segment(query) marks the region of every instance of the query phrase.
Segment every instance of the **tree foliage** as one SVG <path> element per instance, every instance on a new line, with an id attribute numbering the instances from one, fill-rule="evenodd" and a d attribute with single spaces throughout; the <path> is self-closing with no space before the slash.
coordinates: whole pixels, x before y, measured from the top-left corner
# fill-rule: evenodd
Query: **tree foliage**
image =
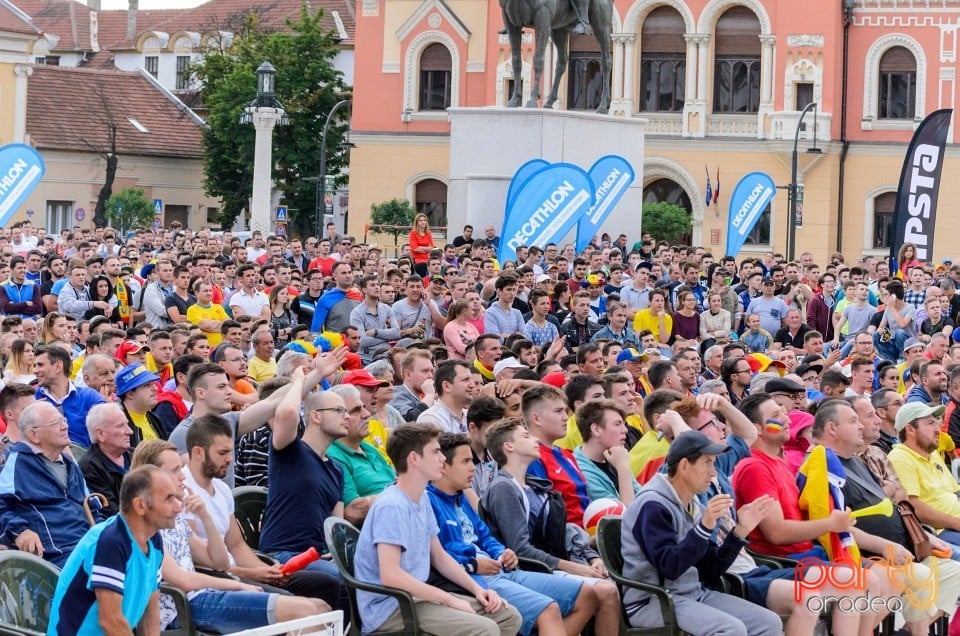
<path id="1" fill-rule="evenodd" d="M 152 202 L 145 197 L 143 189 L 127 188 L 111 195 L 105 204 L 104 213 L 111 226 L 117 229 L 121 234 L 131 229 L 152 227 L 154 216 L 154 210 Z"/>
<path id="2" fill-rule="evenodd" d="M 320 166 L 320 147 L 324 122 L 330 110 L 348 91 L 340 72 L 333 67 L 332 61 L 339 51 L 336 41 L 320 22 L 321 12 L 311 10 L 305 2 L 299 18 L 287 22 L 289 32 L 263 32 L 254 14 L 248 16 L 245 27 L 229 46 L 220 51 L 211 50 L 193 70 L 202 87 L 201 98 L 206 110 L 208 128 L 204 131 L 205 169 L 204 187 L 208 195 L 221 198 L 222 204 L 219 223 L 228 229 L 247 204 L 252 191 L 255 131 L 252 125 L 239 123 L 244 110 L 256 96 L 256 69 L 266 59 L 276 68 L 276 92 L 290 120 L 290 125 L 275 128 L 273 140 L 273 178 L 290 212 L 291 230 L 296 233 L 311 231 L 315 204 L 315 182 L 304 179 L 318 175 Z M 337 174 L 346 163 L 346 155 L 337 149 L 347 128 L 344 117 L 348 111 L 342 110 L 328 130 L 327 174 Z"/>
<path id="3" fill-rule="evenodd" d="M 655 202 L 651 203 L 644 203 L 642 209 L 642 230 L 649 233 L 658 241 L 665 241 L 672 244 L 677 242 L 683 237 L 689 234 L 692 229 L 692 220 L 690 215 L 683 207 L 664 202 Z"/>
<path id="4" fill-rule="evenodd" d="M 393 199 L 386 202 L 371 205 L 371 230 L 375 232 L 387 233 L 393 236 L 394 244 L 398 244 L 400 235 L 408 232 L 415 216 L 416 211 L 407 199 Z"/>

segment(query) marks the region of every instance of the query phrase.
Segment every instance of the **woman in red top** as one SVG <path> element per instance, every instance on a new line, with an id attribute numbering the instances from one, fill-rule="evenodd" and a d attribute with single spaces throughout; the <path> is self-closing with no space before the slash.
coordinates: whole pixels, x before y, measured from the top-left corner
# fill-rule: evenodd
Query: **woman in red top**
<path id="1" fill-rule="evenodd" d="M 409 235 L 410 250 L 414 260 L 416 273 L 422 276 L 426 276 L 428 271 L 427 266 L 430 252 L 435 248 L 433 237 L 428 226 L 428 218 L 426 214 L 418 213 L 415 217 L 413 223 L 413 227 Z"/>

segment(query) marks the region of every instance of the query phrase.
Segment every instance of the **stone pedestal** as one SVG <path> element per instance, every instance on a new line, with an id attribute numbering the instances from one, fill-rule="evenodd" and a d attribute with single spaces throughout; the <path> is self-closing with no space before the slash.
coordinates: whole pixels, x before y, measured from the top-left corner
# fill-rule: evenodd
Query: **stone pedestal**
<path id="1" fill-rule="evenodd" d="M 499 234 L 503 223 L 507 191 L 514 173 L 525 162 L 538 158 L 553 163 L 564 162 L 576 165 L 587 171 L 599 157 L 611 154 L 623 156 L 635 170 L 636 178 L 601 228 L 615 238 L 620 232 L 639 237 L 642 204 L 645 120 L 579 112 L 544 109 L 489 108 L 452 108 L 448 110 L 451 122 L 450 143 L 450 180 L 448 190 L 448 240 L 460 234 L 465 224 L 473 224 L 476 236 L 482 236 L 482 227 L 491 223 Z M 575 229 L 561 242 L 574 242 Z"/>

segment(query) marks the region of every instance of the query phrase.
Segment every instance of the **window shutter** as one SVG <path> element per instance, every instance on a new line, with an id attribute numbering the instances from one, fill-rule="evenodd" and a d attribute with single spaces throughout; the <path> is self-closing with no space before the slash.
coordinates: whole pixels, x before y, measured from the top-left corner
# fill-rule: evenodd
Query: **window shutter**
<path id="1" fill-rule="evenodd" d="M 886 51 L 882 57 L 879 66 L 880 72 L 916 72 L 916 61 L 913 55 L 907 48 L 898 46 Z"/>
<path id="2" fill-rule="evenodd" d="M 438 43 L 428 45 L 421 54 L 420 67 L 420 71 L 450 71 L 452 66 L 452 62 L 450 53 L 446 46 Z"/>

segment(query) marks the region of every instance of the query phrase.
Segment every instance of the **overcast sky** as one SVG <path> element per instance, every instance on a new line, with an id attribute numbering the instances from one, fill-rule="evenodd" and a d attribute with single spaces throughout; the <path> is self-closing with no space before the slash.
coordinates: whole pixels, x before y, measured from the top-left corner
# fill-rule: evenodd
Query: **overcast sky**
<path id="1" fill-rule="evenodd" d="M 143 9 L 182 8 L 197 6 L 205 0 L 139 0 L 139 8 Z M 104 9 L 124 9 L 128 7 L 128 0 L 101 0 L 101 7 Z"/>

